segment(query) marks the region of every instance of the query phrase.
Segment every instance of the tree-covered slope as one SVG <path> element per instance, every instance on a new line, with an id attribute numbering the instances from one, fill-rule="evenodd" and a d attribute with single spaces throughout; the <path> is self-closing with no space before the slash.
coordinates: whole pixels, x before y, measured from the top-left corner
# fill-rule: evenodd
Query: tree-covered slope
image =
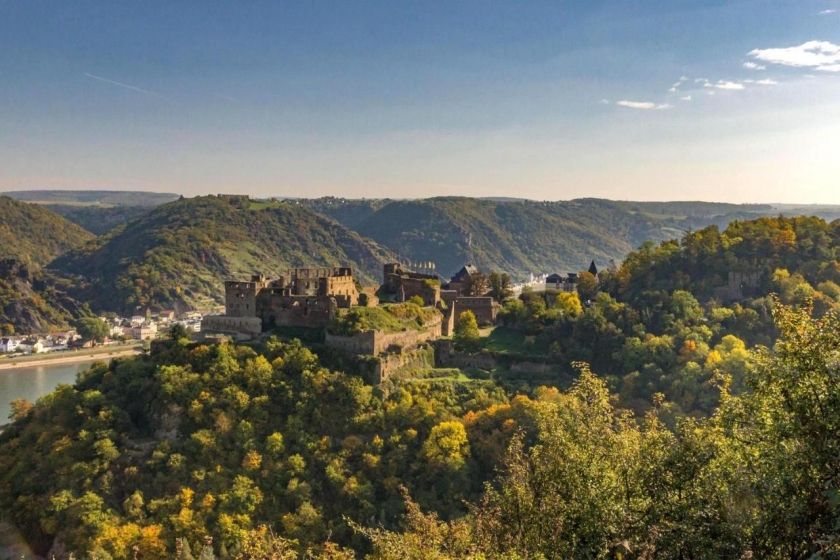
<path id="1" fill-rule="evenodd" d="M 403 258 L 415 261 L 435 261 L 441 275 L 451 274 L 466 262 L 473 262 L 481 268 L 507 271 L 519 279 L 533 272 L 581 270 L 593 259 L 605 266 L 612 259 L 621 258 L 645 239 L 653 238 L 659 240 L 671 236 L 671 232 L 663 230 L 661 221 L 628 212 L 607 201 L 583 200 L 568 202 L 504 201 L 452 197 L 405 201 L 390 201 L 377 208 L 372 202 L 366 203 L 370 213 L 362 220 L 347 222 L 347 211 L 334 201 L 329 204 L 314 201 L 312 207 L 331 216 L 391 249 Z M 358 209 L 350 215 L 355 218 L 360 213 Z"/>
<path id="2" fill-rule="evenodd" d="M 71 249 L 78 247 L 94 237 L 91 234 L 72 222 L 43 207 L 17 201 L 5 196 L 0 196 L 0 258 L 14 258 L 28 265 L 39 267 L 48 263 L 57 256 Z"/>
<path id="3" fill-rule="evenodd" d="M 85 306 L 69 295 L 71 284 L 65 279 L 56 276 L 42 270 L 33 270 L 16 259 L 0 259 L 0 334 L 39 334 L 70 327 L 73 320 L 89 313 Z"/>
<path id="4" fill-rule="evenodd" d="M 546 202 L 521 199 L 478 199 L 453 197 L 409 200 L 367 199 L 357 200 L 328 197 L 300 202 L 387 246 L 408 261 L 435 261 L 442 276 L 452 274 L 465 262 L 470 261 L 485 269 L 504 270 L 521 279 L 531 272 L 540 273 L 575 271 L 584 269 L 592 258 L 602 267 L 612 260 L 620 261 L 631 251 L 646 241 L 656 242 L 679 237 L 685 232 L 716 225 L 722 229 L 734 221 L 791 213 L 816 215 L 832 219 L 840 208 L 809 206 L 791 208 L 766 204 L 733 204 L 689 201 L 663 202 L 614 201 L 599 199 Z"/>
<path id="5" fill-rule="evenodd" d="M 152 206 L 111 206 L 64 204 L 44 204 L 45 207 L 96 235 L 102 235 L 139 217 L 151 210 Z"/>
<path id="6" fill-rule="evenodd" d="M 243 278 L 259 272 L 272 275 L 292 266 L 350 265 L 359 273 L 361 280 L 371 282 L 381 276 L 381 263 L 392 258 L 385 250 L 341 225 L 292 202 L 257 202 L 244 197 L 207 197 L 179 200 L 157 208 L 82 249 L 61 257 L 51 265 L 54 270 L 77 277 L 87 286 L 79 293 L 97 309 L 130 310 L 140 306 L 187 306 L 205 308 L 220 303 L 223 296 L 223 281 L 227 278 Z"/>

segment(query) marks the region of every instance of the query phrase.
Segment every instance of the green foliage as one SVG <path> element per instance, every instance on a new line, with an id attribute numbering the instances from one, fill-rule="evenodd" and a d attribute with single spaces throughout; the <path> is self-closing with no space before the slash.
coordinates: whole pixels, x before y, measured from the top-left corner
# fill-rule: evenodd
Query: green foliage
<path id="1" fill-rule="evenodd" d="M 355 307 L 342 311 L 328 328 L 333 334 L 349 336 L 363 332 L 374 330 L 389 332 L 397 332 L 410 329 L 418 330 L 438 317 L 438 312 L 433 308 L 425 307 L 415 302 L 409 301 L 401 304 L 386 304 L 375 307 Z"/>
<path id="2" fill-rule="evenodd" d="M 476 318 L 472 311 L 468 310 L 463 312 L 459 313 L 454 330 L 454 340 L 457 345 L 465 349 L 475 348 L 479 341 L 480 335 Z"/>
<path id="3" fill-rule="evenodd" d="M 115 559 L 129 558 L 135 545 L 149 551 L 148 558 L 169 558 L 178 537 L 189 543 L 193 556 L 200 550 L 237 557 L 259 545 L 338 559 L 347 555 L 324 541 L 328 536 L 344 545 L 363 546 L 349 529 L 345 517 L 358 520 L 383 519 L 393 528 L 403 506 L 399 485 L 405 485 L 422 504 L 448 517 L 463 515 L 465 498 L 478 498 L 484 475 L 470 459 L 462 415 L 505 401 L 504 392 L 488 383 L 439 379 L 398 385 L 388 394 L 364 385 L 357 377 L 324 369 L 314 355 L 298 342 L 286 343 L 273 339 L 257 350 L 242 345 L 187 346 L 172 340 L 159 354 L 97 365 L 72 387 L 64 386 L 31 407 L 20 407 L 15 421 L 0 437 L 0 518 L 20 529 L 34 547 L 46 549 L 56 536 L 78 555 L 108 554 Z M 460 478 L 443 480 L 440 473 L 458 471 Z M 204 545 L 206 536 L 212 536 L 212 547 Z"/>
<path id="4" fill-rule="evenodd" d="M 151 206 L 110 206 L 67 204 L 46 204 L 45 207 L 97 236 L 103 235 L 140 217 L 150 211 Z"/>
<path id="5" fill-rule="evenodd" d="M 45 266 L 57 256 L 67 251 L 81 246 L 94 237 L 87 231 L 45 208 L 38 205 L 19 202 L 6 196 L 0 196 L 0 258 L 12 258 L 34 268 Z"/>
<path id="6" fill-rule="evenodd" d="M 379 277 L 381 264 L 394 257 L 356 233 L 297 204 L 286 202 L 271 203 L 252 208 L 248 197 L 224 197 L 208 196 L 179 200 L 159 206 L 103 237 L 88 247 L 63 256 L 51 265 L 56 271 L 77 276 L 86 281 L 74 293 L 98 309 L 126 311 L 153 306 L 172 307 L 178 304 L 201 308 L 217 306 L 223 296 L 222 280 L 232 277 L 248 277 L 256 271 L 275 276 L 290 267 L 345 264 L 353 267 L 362 280 Z"/>
<path id="7" fill-rule="evenodd" d="M 777 216 L 781 210 L 768 205 L 742 205 L 694 202 L 625 202 L 593 199 L 553 202 L 512 199 L 500 200 L 440 197 L 420 200 L 394 200 L 380 199 L 354 200 L 329 198 L 301 201 L 307 206 L 338 221 L 396 253 L 418 261 L 435 261 L 439 272 L 444 275 L 454 274 L 465 262 L 471 262 L 481 269 L 506 271 L 517 281 L 524 280 L 531 271 L 559 272 L 580 270 L 593 259 L 599 264 L 620 261 L 631 251 L 647 241 L 655 243 L 671 239 L 684 231 L 697 230 L 712 225 L 723 228 L 735 220 L 747 220 L 765 216 Z M 840 216 L 836 209 L 812 208 L 783 209 L 791 215 L 822 215 L 835 219 Z"/>
<path id="8" fill-rule="evenodd" d="M 840 465 L 837 461 L 840 388 L 836 382 L 837 350 L 840 345 L 840 314 L 834 311 L 816 320 L 806 311 L 776 306 L 773 313 L 781 336 L 773 350 L 755 352 L 755 366 L 748 375 L 749 391 L 737 397 L 727 393 L 727 375 L 721 376 L 724 399 L 716 413 L 705 420 L 683 419 L 670 429 L 662 419 L 668 412 L 661 407 L 640 419 L 613 407 L 606 385 L 582 364 L 579 378 L 567 392 L 541 391 L 540 400 L 525 407 L 533 416 L 533 426 L 510 436 L 501 472 L 467 516 L 446 523 L 409 501 L 402 531 L 359 529 L 373 543 L 372 559 L 409 558 L 751 558 L 833 558 L 840 552 L 839 513 Z M 496 406 L 468 419 L 469 426 L 486 426 L 488 417 L 509 418 L 513 407 Z"/>
<path id="9" fill-rule="evenodd" d="M 511 278 L 507 273 L 491 272 L 488 277 L 489 285 L 489 295 L 502 304 L 512 297 L 513 293 L 513 284 Z"/>
<path id="10" fill-rule="evenodd" d="M 78 334 L 86 341 L 92 341 L 100 343 L 104 341 L 108 336 L 110 331 L 108 325 L 101 319 L 97 317 L 86 317 L 78 320 L 75 324 Z"/>

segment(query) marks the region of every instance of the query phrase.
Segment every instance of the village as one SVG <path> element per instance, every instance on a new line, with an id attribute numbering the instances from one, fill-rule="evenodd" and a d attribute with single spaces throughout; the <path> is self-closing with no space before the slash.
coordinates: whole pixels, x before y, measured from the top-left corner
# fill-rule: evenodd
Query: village
<path id="1" fill-rule="evenodd" d="M 199 333 L 201 329 L 202 313 L 195 311 L 189 311 L 179 314 L 172 310 L 162 310 L 157 312 L 148 312 L 144 315 L 136 315 L 125 317 L 111 313 L 102 315 L 97 318 L 106 326 L 107 334 L 98 340 L 89 336 L 85 336 L 77 329 L 70 329 L 58 332 L 15 336 L 5 336 L 0 339 L 0 354 L 10 357 L 24 356 L 35 354 L 48 354 L 90 348 L 95 345 L 104 346 L 151 341 L 166 332 L 174 325 L 181 325 L 189 332 Z"/>

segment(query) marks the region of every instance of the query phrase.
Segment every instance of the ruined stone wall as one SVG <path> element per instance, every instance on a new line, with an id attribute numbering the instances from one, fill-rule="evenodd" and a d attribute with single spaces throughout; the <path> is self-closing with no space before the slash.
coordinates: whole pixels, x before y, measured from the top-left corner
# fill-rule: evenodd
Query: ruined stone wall
<path id="1" fill-rule="evenodd" d="M 425 306 L 436 306 L 440 300 L 440 286 L 439 279 L 435 275 L 419 273 L 402 270 L 399 264 L 389 263 L 383 266 L 383 288 L 388 292 L 399 296 L 398 301 L 403 301 L 415 296 L 422 297 Z"/>
<path id="2" fill-rule="evenodd" d="M 257 282 L 249 282 L 227 281 L 225 284 L 225 315 L 232 317 L 257 317 L 257 294 L 260 287 Z"/>
<path id="3" fill-rule="evenodd" d="M 365 331 L 351 336 L 335 335 L 328 332 L 325 333 L 325 345 L 332 348 L 351 354 L 363 354 L 374 355 L 376 331 Z"/>
<path id="4" fill-rule="evenodd" d="M 435 342 L 435 366 L 439 368 L 480 369 L 489 371 L 497 368 L 499 364 L 495 357 L 490 352 L 478 352 L 472 353 L 455 350 L 452 340 L 440 340 Z"/>
<path id="5" fill-rule="evenodd" d="M 203 317 L 201 324 L 201 331 L 205 334 L 228 334 L 240 338 L 246 337 L 248 338 L 258 336 L 262 331 L 262 323 L 260 319 L 256 317 L 249 317 L 218 315 L 210 315 Z"/>
<path id="6" fill-rule="evenodd" d="M 311 296 L 292 296 L 269 293 L 259 297 L 260 317 L 267 328 L 275 326 L 319 328 L 326 327 L 336 316 L 338 306 L 334 298 Z"/>
<path id="7" fill-rule="evenodd" d="M 727 282 L 725 286 L 720 286 L 714 290 L 714 296 L 718 299 L 725 301 L 735 301 L 740 300 L 747 296 L 755 294 L 756 290 L 760 287 L 762 276 L 761 271 L 751 271 L 743 272 L 729 271 L 727 277 Z"/>
<path id="8" fill-rule="evenodd" d="M 411 349 L 425 342 L 437 339 L 441 336 L 441 322 L 439 318 L 419 330 L 411 330 L 389 333 L 378 331 L 367 331 L 350 336 L 336 335 L 327 332 L 325 336 L 325 344 L 330 347 L 354 354 L 363 354 L 375 356 L 388 352 L 393 352 Z"/>
<path id="9" fill-rule="evenodd" d="M 486 296 L 479 296 L 475 297 L 458 297 L 455 301 L 458 316 L 466 310 L 472 311 L 476 318 L 479 325 L 491 325 L 495 323 L 499 307 L 492 297 Z"/>
<path id="10" fill-rule="evenodd" d="M 358 291 L 354 280 L 352 276 L 334 276 L 320 279 L 319 295 L 324 296 L 334 296 L 338 302 L 340 307 L 348 307 L 358 304 Z"/>
<path id="11" fill-rule="evenodd" d="M 435 358 L 434 349 L 430 346 L 424 345 L 409 351 L 379 356 L 373 363 L 369 381 L 374 384 L 379 384 L 390 379 L 401 378 L 418 370 L 434 368 Z"/>
<path id="12" fill-rule="evenodd" d="M 437 306 L 440 301 L 440 284 L 430 283 L 430 279 L 426 278 L 416 278 L 402 277 L 400 280 L 405 300 L 408 300 L 414 296 L 418 296 L 423 299 L 424 306 Z"/>

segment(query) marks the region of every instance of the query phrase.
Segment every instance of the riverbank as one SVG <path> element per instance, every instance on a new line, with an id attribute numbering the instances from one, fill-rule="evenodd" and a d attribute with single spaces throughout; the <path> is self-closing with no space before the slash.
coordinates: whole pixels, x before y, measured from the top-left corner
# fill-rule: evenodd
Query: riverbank
<path id="1" fill-rule="evenodd" d="M 0 358 L 0 370 L 4 370 L 41 365 L 64 364 L 70 364 L 78 362 L 90 361 L 98 358 L 107 359 L 137 355 L 143 352 L 142 346 L 136 345 L 122 345 L 118 346 L 105 346 L 87 349 L 43 354 L 38 354 L 9 358 Z"/>

